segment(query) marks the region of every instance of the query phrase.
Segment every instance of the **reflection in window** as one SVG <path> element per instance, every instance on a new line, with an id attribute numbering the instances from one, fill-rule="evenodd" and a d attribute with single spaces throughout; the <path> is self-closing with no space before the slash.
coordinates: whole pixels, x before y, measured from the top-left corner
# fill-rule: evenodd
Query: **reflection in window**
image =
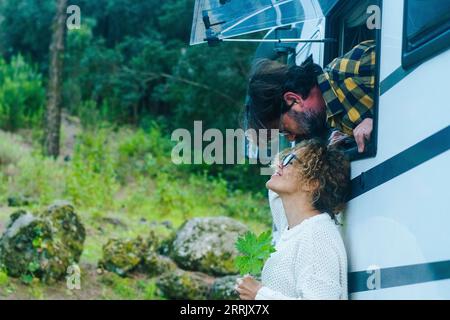
<path id="1" fill-rule="evenodd" d="M 450 1 L 446 0 L 407 0 L 406 3 L 407 7 L 406 20 L 407 51 L 410 51 L 422 45 L 433 38 L 450 29 Z"/>

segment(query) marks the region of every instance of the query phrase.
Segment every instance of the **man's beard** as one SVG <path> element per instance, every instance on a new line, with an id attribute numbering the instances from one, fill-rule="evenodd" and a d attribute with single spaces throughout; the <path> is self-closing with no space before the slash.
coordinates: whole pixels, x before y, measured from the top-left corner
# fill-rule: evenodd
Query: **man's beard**
<path id="1" fill-rule="evenodd" d="M 288 114 L 295 120 L 298 126 L 298 131 L 296 137 L 297 140 L 308 140 L 314 138 L 321 138 L 325 135 L 327 130 L 326 123 L 326 112 L 327 111 L 323 110 L 316 112 L 308 110 L 307 111 L 299 112 L 295 110 L 290 110 Z"/>

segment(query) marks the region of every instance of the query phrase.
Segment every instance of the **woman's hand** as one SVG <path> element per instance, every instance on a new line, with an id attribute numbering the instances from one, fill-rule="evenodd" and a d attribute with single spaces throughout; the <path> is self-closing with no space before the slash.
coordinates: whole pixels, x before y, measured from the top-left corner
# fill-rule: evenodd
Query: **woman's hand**
<path id="1" fill-rule="evenodd" d="M 239 293 L 241 301 L 242 300 L 255 300 L 257 293 L 262 286 L 262 284 L 251 276 L 247 275 L 242 278 L 237 279 L 236 291 Z"/>

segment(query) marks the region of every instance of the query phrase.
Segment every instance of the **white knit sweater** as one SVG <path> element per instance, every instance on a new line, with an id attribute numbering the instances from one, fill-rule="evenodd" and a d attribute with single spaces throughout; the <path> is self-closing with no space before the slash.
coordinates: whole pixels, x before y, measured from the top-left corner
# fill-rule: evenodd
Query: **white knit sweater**
<path id="1" fill-rule="evenodd" d="M 305 220 L 300 224 L 288 230 L 286 220 L 279 217 L 279 210 L 273 211 L 274 207 L 271 202 L 272 211 L 275 225 L 279 228 L 275 246 L 276 250 L 265 263 L 261 277 L 263 287 L 257 292 L 256 300 L 301 299 L 347 299 L 347 257 L 343 242 L 335 223 L 328 214 L 320 214 Z M 277 224 L 282 224 L 282 229 L 276 225 Z M 281 213 L 284 215 L 284 209 Z"/>

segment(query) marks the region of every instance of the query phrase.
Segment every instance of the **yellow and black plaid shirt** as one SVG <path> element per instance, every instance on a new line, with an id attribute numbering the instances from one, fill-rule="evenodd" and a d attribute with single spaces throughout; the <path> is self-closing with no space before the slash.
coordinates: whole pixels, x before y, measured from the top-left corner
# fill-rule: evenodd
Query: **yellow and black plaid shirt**
<path id="1" fill-rule="evenodd" d="M 362 122 L 365 118 L 373 118 L 375 75 L 376 60 L 375 45 L 374 41 L 370 40 L 361 43 L 355 47 L 349 52 L 342 57 L 337 58 L 324 68 L 324 73 L 318 76 L 318 80 L 319 86 L 327 106 L 327 121 L 329 126 L 339 130 L 349 135 L 353 135 L 353 129 Z"/>

